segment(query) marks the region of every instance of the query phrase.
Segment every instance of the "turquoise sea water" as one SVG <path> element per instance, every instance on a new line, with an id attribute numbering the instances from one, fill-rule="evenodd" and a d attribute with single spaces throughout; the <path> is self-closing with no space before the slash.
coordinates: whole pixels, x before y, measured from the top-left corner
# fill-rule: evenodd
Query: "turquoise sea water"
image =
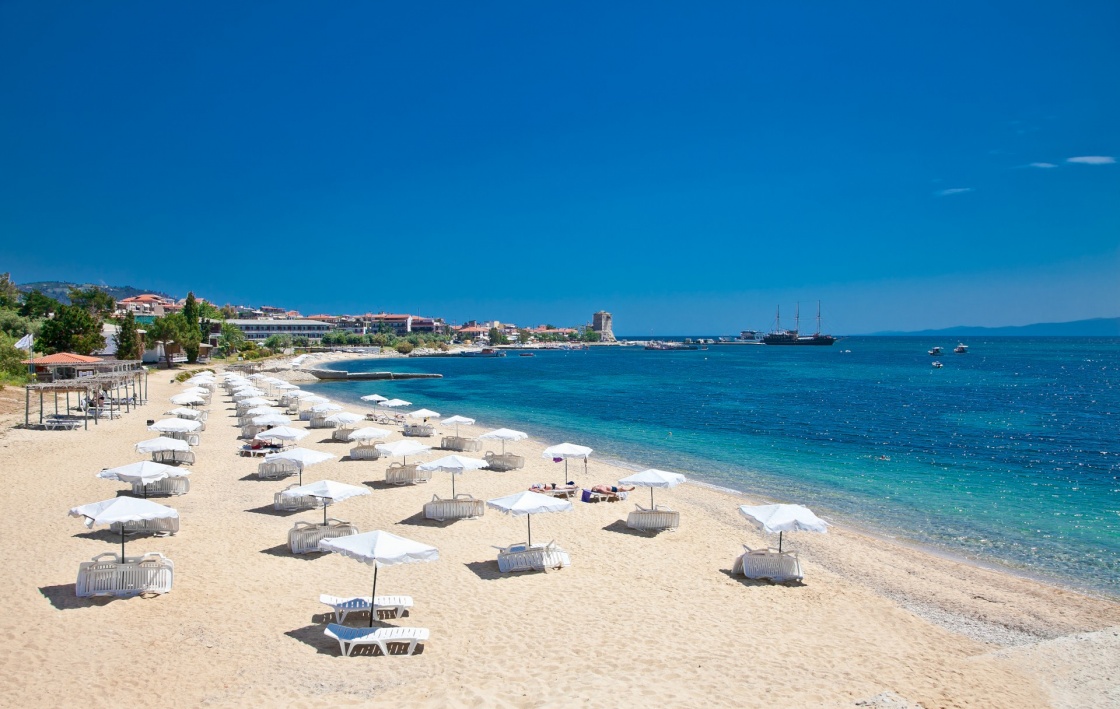
<path id="1" fill-rule="evenodd" d="M 345 369 L 439 372 L 445 379 L 324 383 L 312 386 L 329 397 L 352 402 L 368 392 L 403 398 L 442 413 L 472 416 L 484 425 L 520 428 L 547 442 L 571 441 L 596 448 L 595 456 L 684 472 L 695 478 L 776 499 L 806 504 L 822 515 L 1077 586 L 1120 596 L 1120 340 L 1096 338 L 998 338 L 969 341 L 970 354 L 953 355 L 953 342 L 907 338 L 847 338 L 830 347 L 711 346 L 707 351 L 652 352 L 637 348 L 607 348 L 500 358 L 424 358 L 346 363 Z M 932 370 L 929 346 L 949 347 L 942 370 Z"/>

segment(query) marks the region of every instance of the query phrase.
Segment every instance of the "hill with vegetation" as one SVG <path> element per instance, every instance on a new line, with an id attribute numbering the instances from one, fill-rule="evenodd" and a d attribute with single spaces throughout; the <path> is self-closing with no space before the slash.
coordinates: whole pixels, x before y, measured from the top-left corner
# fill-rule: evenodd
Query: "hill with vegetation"
<path id="1" fill-rule="evenodd" d="M 119 300 L 144 294 L 150 293 L 170 298 L 174 297 L 160 291 L 139 289 L 131 286 L 111 286 L 96 284 L 84 284 L 56 281 L 43 281 L 21 284 L 17 286 L 20 291 L 25 293 L 37 290 L 47 296 L 65 304 L 70 304 L 69 293 L 72 288 L 83 290 L 94 288 L 98 288 L 106 292 L 115 300 Z"/>
<path id="2" fill-rule="evenodd" d="M 1038 323 L 1020 326 L 989 327 L 960 326 L 941 329 L 933 329 L 917 331 L 888 331 L 872 333 L 877 336 L 944 336 L 961 337 L 1006 336 L 1033 337 L 1045 336 L 1088 337 L 1120 337 L 1120 317 L 1114 318 L 1098 318 L 1056 323 Z"/>

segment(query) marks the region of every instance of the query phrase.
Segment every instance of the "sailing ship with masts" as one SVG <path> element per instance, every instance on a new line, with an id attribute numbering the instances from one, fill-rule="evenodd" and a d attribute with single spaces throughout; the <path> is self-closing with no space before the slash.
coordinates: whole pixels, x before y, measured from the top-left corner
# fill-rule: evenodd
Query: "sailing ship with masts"
<path id="1" fill-rule="evenodd" d="M 804 345 L 827 346 L 834 344 L 837 338 L 821 333 L 821 327 L 820 302 L 818 301 L 816 320 L 817 324 L 816 332 L 812 335 L 801 335 L 799 331 L 799 302 L 795 316 L 795 328 L 791 330 L 782 330 L 780 322 L 780 305 L 776 313 L 775 330 L 763 337 L 763 342 L 767 345 Z"/>

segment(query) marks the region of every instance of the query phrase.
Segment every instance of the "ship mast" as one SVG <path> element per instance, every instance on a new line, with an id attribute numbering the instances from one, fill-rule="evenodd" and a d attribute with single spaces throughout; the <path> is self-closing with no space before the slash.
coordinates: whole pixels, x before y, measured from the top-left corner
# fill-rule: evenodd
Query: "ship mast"
<path id="1" fill-rule="evenodd" d="M 818 304 L 816 320 L 817 324 L 816 331 L 816 336 L 819 336 L 821 332 L 821 321 L 820 306 L 820 302 L 818 299 Z"/>
<path id="2" fill-rule="evenodd" d="M 799 334 L 799 300 L 796 305 L 795 316 L 795 326 L 794 333 Z"/>
<path id="3" fill-rule="evenodd" d="M 775 328 L 775 332 L 781 332 L 780 321 L 780 305 L 778 305 L 776 311 Z"/>

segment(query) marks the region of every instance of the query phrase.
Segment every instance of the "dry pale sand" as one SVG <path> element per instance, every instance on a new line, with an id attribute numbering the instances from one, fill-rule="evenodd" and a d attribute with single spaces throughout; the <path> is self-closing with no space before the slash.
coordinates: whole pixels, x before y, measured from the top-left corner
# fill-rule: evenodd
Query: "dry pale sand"
<path id="1" fill-rule="evenodd" d="M 767 543 L 736 514 L 742 498 L 691 484 L 657 495 L 682 513 L 681 530 L 652 537 L 628 532 L 621 521 L 644 492 L 621 504 L 576 504 L 573 512 L 533 517 L 534 539 L 555 539 L 571 552 L 572 567 L 555 573 L 500 575 L 491 546 L 525 539 L 525 520 L 488 511 L 482 519 L 441 525 L 422 520 L 420 506 L 433 495 L 451 493 L 447 475 L 415 487 L 384 487 L 385 462 L 332 461 L 308 470 L 304 482 L 325 478 L 372 486 L 372 495 L 343 502 L 331 511 L 366 531 L 382 529 L 439 547 L 440 561 L 382 569 L 378 593 L 412 594 L 416 608 L 398 624 L 428 627 L 432 637 L 417 657 L 340 657 L 336 642 L 323 636 L 325 617 L 318 594 L 369 594 L 371 567 L 335 555 L 291 556 L 286 549 L 286 531 L 296 519 L 314 520 L 320 513 L 277 514 L 271 507 L 273 493 L 290 483 L 255 480 L 256 461 L 240 457 L 228 400 L 216 393 L 188 494 L 168 501 L 182 513 L 181 533 L 171 538 L 134 538 L 128 552 L 161 551 L 176 562 L 174 591 L 154 599 L 80 600 L 73 595 L 77 563 L 114 548 L 115 538 L 65 515 L 72 506 L 111 497 L 126 486 L 93 477 L 100 468 L 140 460 L 131 445 L 150 436 L 144 422 L 170 408 L 166 400 L 178 389 L 165 372 L 152 374 L 150 405 L 122 419 L 75 432 L 7 431 L 0 443 L 6 483 L 0 501 L 5 611 L 0 622 L 0 702 L 7 706 L 53 706 L 65 703 L 165 706 L 322 705 L 471 706 L 849 706 L 877 696 L 868 706 L 1070 707 L 1116 705 L 1120 605 L 976 567 L 840 528 L 826 535 L 793 535 L 787 542 L 802 553 L 805 585 L 782 586 L 744 581 L 728 573 L 741 544 Z M 531 461 L 523 472 L 472 472 L 459 479 L 458 490 L 489 499 L 523 489 L 534 481 L 560 481 L 563 468 L 538 458 L 545 442 L 527 441 L 508 446 Z M 584 485 L 616 480 L 625 472 L 592 460 Z M 302 445 L 343 455 L 348 448 L 316 430 Z"/>

